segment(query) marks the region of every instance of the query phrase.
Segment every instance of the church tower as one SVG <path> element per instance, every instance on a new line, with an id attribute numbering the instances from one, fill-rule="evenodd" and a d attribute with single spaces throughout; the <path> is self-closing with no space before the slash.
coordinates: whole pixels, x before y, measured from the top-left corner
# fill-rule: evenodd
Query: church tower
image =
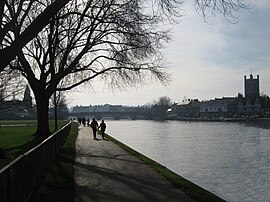
<path id="1" fill-rule="evenodd" d="M 31 108 L 32 106 L 32 98 L 30 92 L 29 86 L 27 84 L 24 94 L 23 102 L 26 108 Z"/>
<path id="2" fill-rule="evenodd" d="M 250 74 L 250 78 L 248 80 L 245 75 L 244 78 L 245 93 L 245 97 L 253 100 L 254 98 L 254 100 L 259 97 L 259 75 L 257 75 L 257 78 L 253 78 L 253 76 L 254 75 Z"/>

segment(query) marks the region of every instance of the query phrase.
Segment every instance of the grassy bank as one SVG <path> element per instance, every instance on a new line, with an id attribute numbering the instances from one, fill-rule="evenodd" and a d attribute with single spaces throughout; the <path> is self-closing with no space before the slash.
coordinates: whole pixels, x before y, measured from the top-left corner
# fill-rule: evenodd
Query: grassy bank
<path id="1" fill-rule="evenodd" d="M 189 196 L 197 201 L 210 202 L 219 202 L 224 201 L 224 200 L 208 191 L 204 189 L 189 181 L 175 173 L 158 163 L 147 157 L 132 149 L 126 145 L 122 143 L 108 135 L 105 136 L 111 141 L 118 145 L 123 149 L 135 156 L 142 161 L 150 166 L 170 181 L 170 182 L 183 191 Z"/>
<path id="2" fill-rule="evenodd" d="M 63 148 L 58 155 L 54 161 L 46 176 L 41 185 L 30 201 L 30 202 L 34 202 L 38 201 L 41 202 L 65 201 L 69 202 L 74 201 L 74 193 L 75 189 L 74 178 L 74 174 L 75 152 L 75 143 L 78 133 L 78 123 L 72 123 L 71 128 L 71 132 L 66 141 Z"/>
<path id="3" fill-rule="evenodd" d="M 30 120 L 23 121 L 11 120 L 9 121 L 0 121 L 0 124 L 6 125 L 21 124 L 26 124 L 26 126 L 22 127 L 1 127 L 0 130 L 0 147 L 5 157 L 4 159 L 0 159 L 0 168 L 2 167 L 14 159 L 21 154 L 25 153 L 38 144 L 42 141 L 42 139 L 34 138 L 37 136 L 33 136 L 36 130 L 36 122 L 35 120 L 29 121 Z M 67 122 L 67 121 L 58 121 L 59 129 L 63 127 Z M 54 131 L 54 121 L 50 121 L 49 124 L 51 132 L 52 131 Z"/>

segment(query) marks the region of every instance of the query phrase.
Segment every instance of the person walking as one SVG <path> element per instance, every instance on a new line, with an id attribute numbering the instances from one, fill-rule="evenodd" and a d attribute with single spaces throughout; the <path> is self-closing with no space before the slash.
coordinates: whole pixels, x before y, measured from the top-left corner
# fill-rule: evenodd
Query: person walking
<path id="1" fill-rule="evenodd" d="M 86 118 L 84 116 L 82 119 L 82 123 L 85 128 L 86 121 Z"/>
<path id="2" fill-rule="evenodd" d="M 91 123 L 90 126 L 92 128 L 94 139 L 98 139 L 96 137 L 96 133 L 98 125 L 98 122 L 94 119 L 96 118 L 93 118 Z"/>
<path id="3" fill-rule="evenodd" d="M 103 119 L 98 128 L 100 128 L 103 141 L 105 139 L 105 135 L 106 125 Z"/>

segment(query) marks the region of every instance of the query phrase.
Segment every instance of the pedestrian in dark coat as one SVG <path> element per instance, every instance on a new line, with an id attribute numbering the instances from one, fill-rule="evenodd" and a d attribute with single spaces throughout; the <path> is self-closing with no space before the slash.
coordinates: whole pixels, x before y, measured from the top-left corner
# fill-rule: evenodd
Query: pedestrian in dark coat
<path id="1" fill-rule="evenodd" d="M 94 117 L 90 125 L 91 129 L 92 128 L 94 139 L 96 139 L 96 133 L 98 125 L 98 123 L 95 119 Z"/>
<path id="2" fill-rule="evenodd" d="M 105 139 L 105 135 L 106 125 L 103 119 L 98 128 L 100 128 L 102 137 L 102 139 Z"/>

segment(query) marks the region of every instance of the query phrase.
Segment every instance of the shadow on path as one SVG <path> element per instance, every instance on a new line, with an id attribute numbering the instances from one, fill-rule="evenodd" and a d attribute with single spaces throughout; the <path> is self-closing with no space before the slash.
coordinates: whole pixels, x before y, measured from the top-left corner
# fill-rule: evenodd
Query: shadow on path
<path id="1" fill-rule="evenodd" d="M 80 127 L 76 145 L 75 176 L 76 187 L 75 188 L 75 202 L 102 201 L 194 201 L 189 198 L 180 190 L 176 188 L 162 176 L 155 171 L 148 165 L 145 164 L 110 141 L 96 141 L 92 139 L 92 134 L 90 128 L 84 127 Z"/>

